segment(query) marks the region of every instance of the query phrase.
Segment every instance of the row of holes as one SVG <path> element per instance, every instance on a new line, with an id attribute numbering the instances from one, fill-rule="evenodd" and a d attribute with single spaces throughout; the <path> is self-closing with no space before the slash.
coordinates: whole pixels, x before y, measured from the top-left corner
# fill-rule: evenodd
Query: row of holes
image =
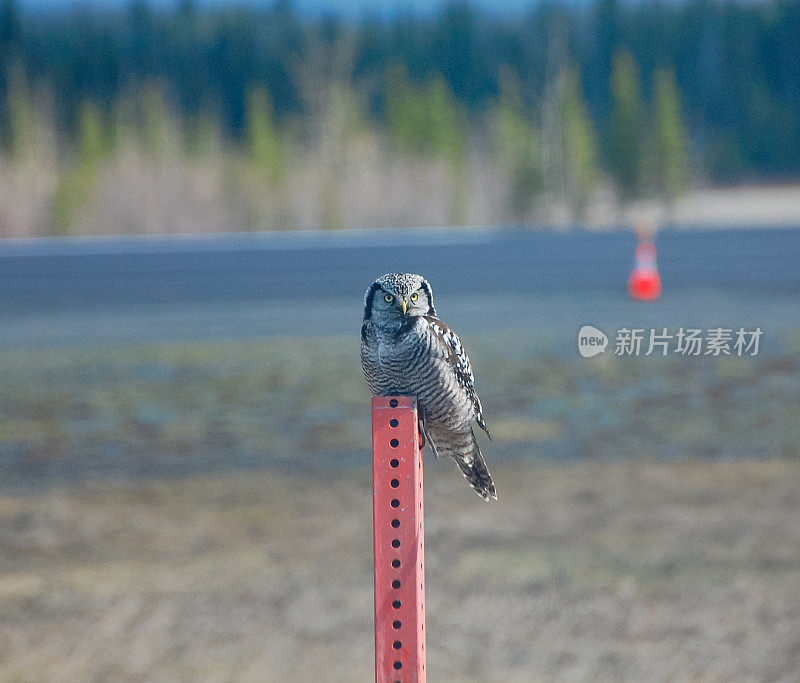
<path id="1" fill-rule="evenodd" d="M 403 643 L 399 640 L 395 640 L 392 644 L 393 650 L 400 650 Z M 393 589 L 397 590 L 401 587 L 401 583 L 398 579 L 394 579 L 391 584 Z M 403 623 L 399 620 L 394 620 L 392 625 L 395 630 L 399 630 Z M 390 465 L 394 470 L 399 466 L 399 460 L 395 458 L 390 461 Z M 396 449 L 399 445 L 399 440 L 395 438 L 390 440 L 390 446 Z M 402 661 L 396 660 L 393 664 L 393 668 L 399 671 L 402 667 Z M 396 570 L 402 565 L 399 559 L 392 560 L 392 565 Z M 399 424 L 398 419 L 392 418 L 390 421 L 390 426 L 395 429 Z M 400 525 L 400 520 L 396 518 L 391 521 L 392 528 L 398 528 Z M 399 487 L 399 481 L 393 478 L 390 483 L 391 487 L 395 489 Z M 401 502 L 397 499 L 392 499 L 391 504 L 393 508 L 398 508 Z M 396 599 L 392 603 L 393 608 L 398 609 L 401 607 L 401 601 Z M 392 540 L 392 547 L 396 549 L 400 547 L 400 543 L 399 539 Z M 390 402 L 391 407 L 396 407 L 397 401 L 393 398 Z"/>
<path id="2" fill-rule="evenodd" d="M 401 620 L 394 620 L 392 625 L 395 630 L 399 630 L 402 625 Z M 400 500 L 395 498 L 391 500 L 391 506 L 396 509 L 400 506 Z M 396 569 L 400 568 L 402 562 L 398 559 L 394 559 L 391 566 Z M 399 445 L 399 440 L 395 438 L 390 440 L 390 446 L 396 449 Z M 396 599 L 392 603 L 393 609 L 399 609 L 402 605 L 401 601 Z M 389 464 L 392 468 L 396 468 L 400 465 L 398 459 L 392 459 Z M 393 662 L 393 667 L 396 671 L 402 669 L 402 662 L 398 661 Z M 401 641 L 395 640 L 392 645 L 395 650 L 401 649 L 402 645 Z M 392 418 L 390 421 L 390 426 L 395 429 L 399 424 L 398 419 Z M 396 579 L 392 583 L 392 589 L 399 589 L 401 585 L 400 581 Z M 399 519 L 393 519 L 391 523 L 393 528 L 397 528 L 401 525 Z M 392 547 L 396 549 L 400 547 L 400 543 L 399 539 L 393 539 L 392 543 Z M 392 488 L 399 488 L 399 482 L 397 479 L 393 479 L 390 483 Z M 390 399 L 390 407 L 397 407 L 398 403 L 397 399 Z M 420 499 L 420 512 L 422 508 L 422 502 Z M 424 584 L 420 583 L 420 589 L 422 590 Z M 421 461 L 418 466 L 421 470 Z M 422 560 L 419 567 L 422 569 Z M 424 631 L 424 622 L 421 627 Z M 420 543 L 420 549 L 422 549 L 422 543 Z M 395 683 L 402 683 L 398 681 Z"/>
<path id="3" fill-rule="evenodd" d="M 394 640 L 392 646 L 394 650 L 400 650 L 403 643 L 399 640 Z M 398 579 L 394 579 L 391 584 L 392 588 L 396 590 L 401 587 L 401 583 Z M 393 664 L 393 668 L 398 671 L 402 669 L 402 661 L 396 660 Z M 392 625 L 395 630 L 399 630 L 403 623 L 399 620 L 394 620 Z M 395 458 L 390 461 L 390 465 L 394 470 L 399 466 L 399 460 Z M 399 440 L 395 438 L 390 440 L 390 446 L 396 449 L 399 445 Z M 392 603 L 393 609 L 399 609 L 402 604 L 400 600 L 395 599 Z M 399 479 L 392 479 L 390 483 L 391 487 L 395 489 L 399 487 Z M 400 526 L 400 520 L 396 518 L 391 521 L 391 526 L 396 529 Z M 391 565 L 398 570 L 402 562 L 398 559 L 394 559 Z M 390 421 L 390 426 L 395 429 L 399 424 L 398 419 L 392 418 Z M 396 549 L 400 547 L 400 543 L 399 539 L 393 539 L 391 543 L 392 547 Z M 391 502 L 392 508 L 398 508 L 400 504 L 399 499 L 394 498 Z M 397 401 L 393 398 L 390 402 L 391 407 L 396 407 Z"/>

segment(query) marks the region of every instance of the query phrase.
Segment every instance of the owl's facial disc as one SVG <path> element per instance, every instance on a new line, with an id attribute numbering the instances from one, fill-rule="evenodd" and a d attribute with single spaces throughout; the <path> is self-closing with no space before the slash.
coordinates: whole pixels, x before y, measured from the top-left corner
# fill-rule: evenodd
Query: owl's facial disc
<path id="1" fill-rule="evenodd" d="M 394 325 L 406 318 L 417 316 L 435 315 L 432 292 L 430 286 L 425 279 L 418 275 L 399 273 L 390 273 L 376 280 L 365 295 L 365 319 L 372 319 L 378 321 L 391 321 Z"/>

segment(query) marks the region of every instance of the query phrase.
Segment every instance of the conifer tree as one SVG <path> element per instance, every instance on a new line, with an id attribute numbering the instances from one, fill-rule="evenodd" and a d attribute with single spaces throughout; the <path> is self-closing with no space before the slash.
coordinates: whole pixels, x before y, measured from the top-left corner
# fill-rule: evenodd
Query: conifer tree
<path id="1" fill-rule="evenodd" d="M 256 168 L 263 172 L 267 180 L 272 186 L 276 186 L 282 181 L 284 174 L 284 149 L 277 129 L 273 121 L 272 107 L 267 90 L 260 86 L 249 94 L 246 113 L 247 143 L 249 156 Z"/>
<path id="2" fill-rule="evenodd" d="M 582 96 L 579 75 L 571 70 L 566 73 L 560 108 L 562 139 L 566 181 L 576 213 L 582 218 L 589 198 L 594 188 L 598 176 L 597 159 L 597 142 L 595 132 L 585 103 Z"/>
<path id="3" fill-rule="evenodd" d="M 673 70 L 660 70 L 655 75 L 655 167 L 659 193 L 666 201 L 671 202 L 684 190 L 687 181 L 688 169 L 687 136 L 681 114 L 680 99 Z"/>
<path id="4" fill-rule="evenodd" d="M 640 92 L 638 67 L 629 51 L 615 54 L 611 77 L 611 109 L 608 133 L 608 161 L 610 169 L 616 181 L 622 198 L 630 200 L 638 196 L 642 187 L 641 182 L 644 134 L 643 110 Z"/>
<path id="5" fill-rule="evenodd" d="M 536 199 L 544 189 L 544 175 L 541 142 L 539 134 L 526 112 L 519 94 L 519 85 L 511 75 L 505 74 L 501 95 L 491 114 L 491 121 L 495 151 L 498 161 L 509 178 L 508 207 L 512 220 L 521 221 L 528 218 Z"/>

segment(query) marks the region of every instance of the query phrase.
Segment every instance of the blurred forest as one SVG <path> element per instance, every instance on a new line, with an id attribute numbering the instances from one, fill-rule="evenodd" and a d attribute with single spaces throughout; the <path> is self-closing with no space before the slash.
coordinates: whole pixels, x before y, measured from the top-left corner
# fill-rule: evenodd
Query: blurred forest
<path id="1" fill-rule="evenodd" d="M 0 0 L 0 236 L 88 233 L 192 232 L 251 229 L 552 221 L 593 223 L 603 212 L 646 197 L 668 207 L 689 187 L 740 182 L 782 182 L 800 177 L 800 3 L 788 0 L 747 3 L 688 0 L 684 2 L 599 0 L 578 6 L 558 1 L 535 2 L 522 21 L 488 14 L 459 2 L 430 15 L 356 20 L 303 15 L 285 1 L 265 7 L 228 5 L 210 10 L 185 0 L 175 9 L 155 8 L 140 0 L 121 8 L 38 12 L 23 10 L 16 0 Z"/>

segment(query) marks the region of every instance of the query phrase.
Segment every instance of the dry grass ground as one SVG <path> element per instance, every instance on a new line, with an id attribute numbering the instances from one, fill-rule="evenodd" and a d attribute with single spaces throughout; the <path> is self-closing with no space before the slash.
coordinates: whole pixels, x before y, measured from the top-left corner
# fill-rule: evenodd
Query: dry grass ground
<path id="1" fill-rule="evenodd" d="M 546 465 L 525 461 L 494 468 L 501 501 L 486 505 L 470 492 L 450 463 L 428 461 L 426 488 L 429 672 L 433 681 L 602 680 L 792 680 L 800 668 L 800 464 L 794 462 Z M 292 474 L 268 472 L 120 482 L 98 481 L 3 493 L 0 497 L 0 678 L 7 680 L 173 680 L 368 681 L 372 675 L 370 489 L 368 471 L 361 467 L 348 471 L 328 469 Z"/>
<path id="2" fill-rule="evenodd" d="M 446 162 L 421 156 L 409 157 L 395 153 L 379 135 L 366 134 L 344 141 L 337 134 L 291 156 L 283 180 L 273 184 L 239 152 L 216 150 L 200 157 L 188 157 L 169 146 L 152 155 L 133 145 L 126 145 L 92 169 L 80 191 L 64 189 L 71 167 L 60 164 L 49 146 L 46 154 L 13 161 L 0 155 L 0 238 L 24 238 L 56 235 L 161 234 L 231 232 L 268 229 L 337 228 L 369 228 L 455 224 L 489 224 L 509 221 L 508 175 L 489 154 L 472 154 L 457 178 Z M 60 217 L 57 198 L 66 192 L 69 197 L 69 217 Z"/>
<path id="3" fill-rule="evenodd" d="M 380 135 L 364 134 L 351 139 L 335 133 L 304 151 L 293 154 L 281 183 L 271 183 L 240 154 L 215 149 L 200 157 L 188 157 L 169 144 L 154 156 L 133 145 L 125 145 L 90 173 L 81 191 L 65 185 L 73 169 L 58 162 L 55 144 L 47 137 L 38 153 L 16 161 L 0 156 L 0 238 L 45 237 L 55 235 L 162 234 L 231 232 L 276 229 L 321 229 L 525 223 L 563 226 L 578 221 L 590 228 L 612 228 L 644 222 L 714 227 L 793 226 L 800 224 L 800 185 L 748 186 L 715 189 L 693 188 L 678 200 L 667 217 L 663 204 L 649 200 L 621 206 L 607 182 L 597 188 L 583 217 L 558 192 L 535 195 L 526 211 L 514 210 L 511 189 L 515 182 L 495 157 L 485 151 L 472 150 L 458 175 L 444 160 L 398 154 Z M 59 197 L 67 196 L 69 210 L 59 209 Z"/>
<path id="4" fill-rule="evenodd" d="M 0 680 L 170 680 L 369 681 L 372 663 L 371 522 L 367 398 L 352 339 L 272 339 L 253 342 L 0 352 Z M 426 485 L 429 669 L 432 681 L 629 680 L 793 680 L 800 669 L 800 378 L 797 353 L 753 358 L 644 359 L 544 357 L 516 339 L 467 339 L 496 441 L 485 448 L 501 500 L 487 505 L 470 491 L 452 463 L 427 459 Z"/>

